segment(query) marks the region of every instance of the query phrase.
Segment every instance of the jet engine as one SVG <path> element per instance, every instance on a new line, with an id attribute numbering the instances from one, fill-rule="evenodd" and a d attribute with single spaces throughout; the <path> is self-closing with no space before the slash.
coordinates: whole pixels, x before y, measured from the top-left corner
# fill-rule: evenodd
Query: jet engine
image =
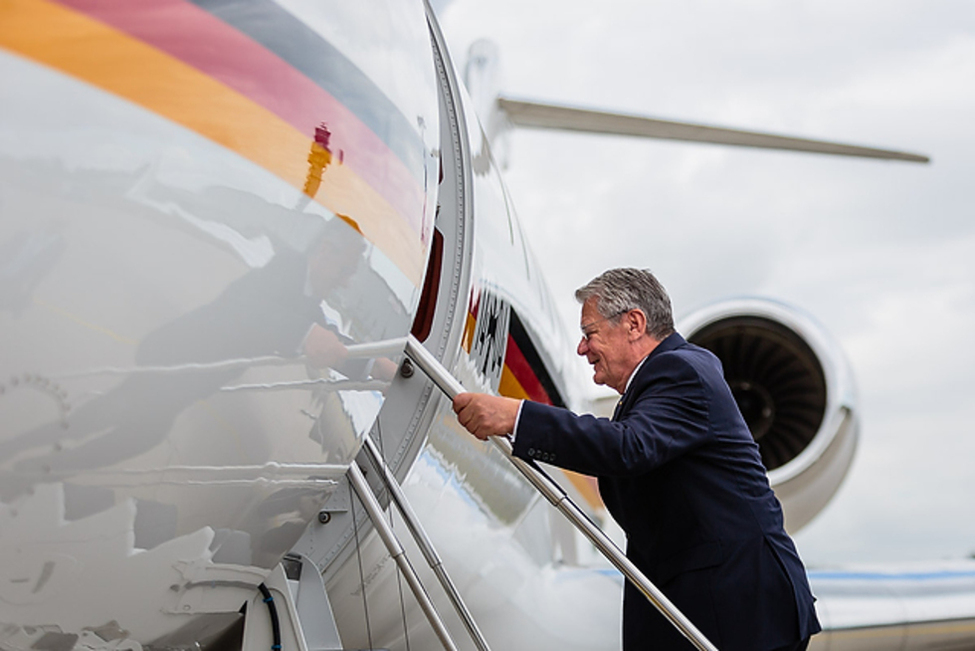
<path id="1" fill-rule="evenodd" d="M 725 376 L 751 432 L 758 444 L 771 484 L 783 506 L 787 530 L 795 534 L 824 508 L 839 487 L 851 464 L 858 436 L 855 389 L 852 374 L 840 348 L 820 324 L 794 307 L 766 299 L 740 298 L 723 301 L 695 312 L 681 321 L 678 329 L 692 342 L 713 352 L 723 364 Z"/>

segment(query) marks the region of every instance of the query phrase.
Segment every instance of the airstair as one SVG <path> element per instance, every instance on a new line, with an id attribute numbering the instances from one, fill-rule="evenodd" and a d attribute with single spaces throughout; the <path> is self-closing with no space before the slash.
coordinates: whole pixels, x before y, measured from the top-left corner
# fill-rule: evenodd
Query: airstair
<path id="1" fill-rule="evenodd" d="M 274 570 L 261 591 L 247 606 L 242 651 L 267 651 L 266 641 L 271 640 L 270 651 L 350 651 L 343 648 L 320 573 L 314 563 L 303 557 L 292 557 Z M 699 651 L 718 651 L 715 647 L 625 555 L 607 535 L 575 504 L 557 482 L 534 464 L 513 456 L 511 439 L 491 436 L 492 442 L 538 492 L 568 519 L 625 578 L 635 586 L 662 615 Z M 367 435 L 363 448 L 365 455 L 380 477 L 381 483 L 406 524 L 410 534 L 445 593 L 478 651 L 490 651 L 489 645 L 453 582 L 448 575 L 438 554 L 376 444 Z M 457 647 L 399 540 L 384 516 L 382 505 L 359 465 L 352 462 L 347 476 L 351 490 L 356 494 L 387 551 L 396 564 L 445 651 L 457 651 Z M 406 341 L 406 355 L 450 400 L 465 389 L 421 343 L 411 336 Z M 269 613 L 261 613 L 262 601 Z"/>

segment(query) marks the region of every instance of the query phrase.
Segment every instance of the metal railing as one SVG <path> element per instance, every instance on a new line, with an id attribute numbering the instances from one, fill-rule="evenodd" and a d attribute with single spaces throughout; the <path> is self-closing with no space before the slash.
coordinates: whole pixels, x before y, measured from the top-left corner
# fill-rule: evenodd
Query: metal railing
<path id="1" fill-rule="evenodd" d="M 458 651 L 449 633 L 415 571 L 406 556 L 405 551 L 388 523 L 384 519 L 382 509 L 357 464 L 354 462 L 349 465 L 348 477 L 351 485 L 367 513 L 383 543 L 405 577 L 411 590 L 446 651 Z"/>
<path id="2" fill-rule="evenodd" d="M 385 462 L 378 448 L 368 434 L 363 445 L 373 464 L 383 477 L 384 483 L 413 537 L 462 621 L 479 651 L 490 651 L 488 644 L 455 586 L 447 573 L 439 556 L 392 472 Z"/>

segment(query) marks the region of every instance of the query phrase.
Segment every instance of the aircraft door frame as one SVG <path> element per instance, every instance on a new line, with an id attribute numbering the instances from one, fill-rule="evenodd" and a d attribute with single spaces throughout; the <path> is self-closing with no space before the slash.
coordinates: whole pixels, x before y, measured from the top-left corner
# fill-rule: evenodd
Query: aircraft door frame
<path id="1" fill-rule="evenodd" d="M 431 246 L 429 256 L 442 255 L 440 261 L 428 260 L 427 274 L 439 272 L 439 278 L 425 278 L 417 316 L 421 319 L 431 300 L 434 314 L 423 345 L 447 367 L 452 367 L 462 351 L 461 343 L 467 319 L 467 306 L 471 283 L 473 243 L 473 182 L 468 128 L 462 103 L 460 79 L 449 57 L 446 44 L 429 4 L 425 2 L 437 79 L 440 111 L 440 183 L 435 224 L 436 237 L 442 240 L 441 246 Z M 426 436 L 443 396 L 423 373 L 412 373 L 407 360 L 389 387 L 383 406 L 370 435 L 380 445 L 389 466 L 401 483 L 426 441 Z M 324 574 L 326 581 L 349 566 L 348 560 L 353 559 L 355 536 L 347 489 L 340 488 L 322 510 L 328 513 L 327 524 L 313 523 L 293 550 L 309 557 Z M 375 473 L 368 473 L 367 479 L 385 509 L 389 498 Z M 358 525 L 360 542 L 372 529 L 364 512 L 356 508 L 355 520 Z M 360 452 L 357 462 L 363 467 L 370 467 L 365 452 Z M 426 292 L 435 292 L 435 297 L 428 296 Z"/>

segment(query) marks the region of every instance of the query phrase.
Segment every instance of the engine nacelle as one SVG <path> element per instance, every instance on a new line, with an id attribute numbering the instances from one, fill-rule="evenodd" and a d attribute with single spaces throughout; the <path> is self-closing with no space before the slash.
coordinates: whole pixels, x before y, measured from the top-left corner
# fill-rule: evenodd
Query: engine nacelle
<path id="1" fill-rule="evenodd" d="M 840 348 L 822 326 L 797 309 L 768 299 L 742 298 L 723 301 L 700 310 L 682 320 L 678 328 L 691 342 L 711 350 L 722 362 L 725 375 L 741 411 L 759 447 L 771 484 L 783 506 L 787 529 L 794 534 L 820 512 L 836 492 L 851 464 L 858 436 L 855 389 L 852 374 Z"/>

